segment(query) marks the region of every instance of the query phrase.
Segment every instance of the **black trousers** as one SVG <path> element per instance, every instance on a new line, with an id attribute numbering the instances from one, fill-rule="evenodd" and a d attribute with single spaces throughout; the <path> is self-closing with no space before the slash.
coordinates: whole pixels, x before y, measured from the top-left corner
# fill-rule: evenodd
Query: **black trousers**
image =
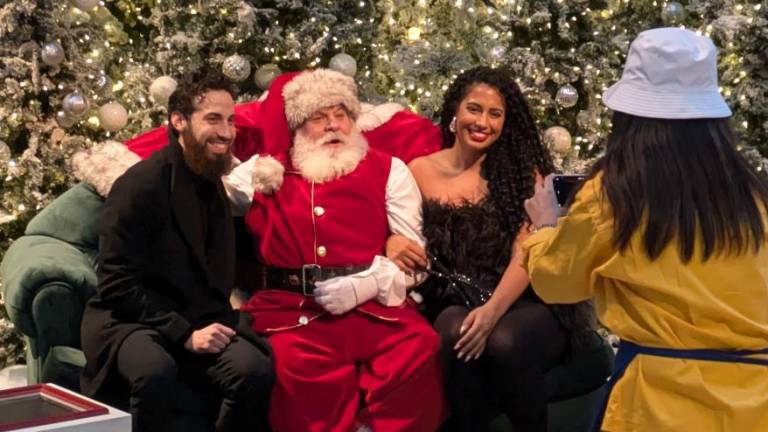
<path id="1" fill-rule="evenodd" d="M 488 337 L 486 348 L 479 359 L 467 362 L 457 359 L 458 351 L 452 349 L 461 337 L 459 330 L 469 311 L 466 307 L 454 305 L 441 310 L 433 324 L 441 338 L 441 357 L 444 369 L 444 382 L 446 398 L 449 404 L 450 416 L 442 431 L 488 431 L 492 419 L 502 413 L 507 415 L 516 432 L 545 432 L 547 427 L 547 397 L 544 384 L 544 373 L 562 359 L 566 344 L 566 334 L 549 307 L 530 296 L 523 296 L 515 302 L 499 321 Z"/>
<path id="2" fill-rule="evenodd" d="M 215 426 L 215 431 L 261 430 L 266 427 L 269 396 L 274 379 L 271 361 L 268 356 L 248 341 L 238 336 L 234 337 L 229 345 L 219 354 L 195 354 L 181 347 L 172 347 L 157 331 L 146 329 L 131 333 L 122 343 L 117 356 L 117 370 L 130 386 L 130 409 L 132 416 L 134 432 L 167 432 L 172 414 L 175 392 L 179 378 L 202 390 L 216 392 L 222 400 Z"/>

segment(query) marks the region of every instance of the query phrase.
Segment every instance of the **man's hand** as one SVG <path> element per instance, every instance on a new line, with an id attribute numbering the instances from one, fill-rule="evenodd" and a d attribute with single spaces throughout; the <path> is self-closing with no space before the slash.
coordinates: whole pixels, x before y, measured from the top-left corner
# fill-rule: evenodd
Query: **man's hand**
<path id="1" fill-rule="evenodd" d="M 231 338 L 235 336 L 236 332 L 230 328 L 218 323 L 213 324 L 193 332 L 184 344 L 186 349 L 195 353 L 219 353 L 230 343 Z"/>
<path id="2" fill-rule="evenodd" d="M 416 242 L 404 236 L 397 234 L 393 234 L 387 239 L 386 246 L 386 256 L 399 267 L 398 268 L 404 272 L 411 274 L 415 273 L 418 269 L 427 267 L 427 257 L 423 248 Z"/>

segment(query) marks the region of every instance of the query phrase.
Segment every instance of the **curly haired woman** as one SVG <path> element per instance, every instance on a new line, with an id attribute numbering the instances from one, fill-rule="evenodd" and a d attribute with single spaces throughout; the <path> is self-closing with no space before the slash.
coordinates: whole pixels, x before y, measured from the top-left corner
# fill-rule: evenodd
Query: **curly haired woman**
<path id="1" fill-rule="evenodd" d="M 432 277 L 420 288 L 425 297 L 426 313 L 441 336 L 446 395 L 452 410 L 446 429 L 481 431 L 499 411 L 507 415 L 516 432 L 546 430 L 547 397 L 543 374 L 562 359 L 567 343 L 567 330 L 558 320 L 552 308 L 544 304 L 529 288 L 529 279 L 521 265 L 517 248 L 529 228 L 523 202 L 533 193 L 536 177 L 554 171 L 547 150 L 540 142 L 534 122 L 519 88 L 505 71 L 479 66 L 461 74 L 446 92 L 440 120 L 443 150 L 415 159 L 409 165 L 424 197 L 423 212 L 427 251 L 433 259 L 432 268 L 443 268 L 468 277 L 491 294 L 485 303 L 471 305 L 443 279 Z M 388 255 L 403 267 L 413 271 L 426 265 L 427 253 L 402 237 L 393 236 L 388 243 Z"/>

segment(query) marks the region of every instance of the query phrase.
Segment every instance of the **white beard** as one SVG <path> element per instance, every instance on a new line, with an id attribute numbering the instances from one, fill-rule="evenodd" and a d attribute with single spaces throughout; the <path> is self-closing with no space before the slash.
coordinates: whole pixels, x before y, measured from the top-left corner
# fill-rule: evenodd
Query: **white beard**
<path id="1" fill-rule="evenodd" d="M 290 151 L 292 164 L 304 178 L 312 182 L 321 183 L 336 179 L 352 172 L 368 152 L 368 144 L 365 138 L 357 128 L 353 128 L 349 135 L 338 132 L 330 132 L 316 140 L 311 140 L 299 131 L 296 132 L 293 145 Z M 331 139 L 338 139 L 343 142 L 341 148 L 328 148 L 323 145 Z"/>

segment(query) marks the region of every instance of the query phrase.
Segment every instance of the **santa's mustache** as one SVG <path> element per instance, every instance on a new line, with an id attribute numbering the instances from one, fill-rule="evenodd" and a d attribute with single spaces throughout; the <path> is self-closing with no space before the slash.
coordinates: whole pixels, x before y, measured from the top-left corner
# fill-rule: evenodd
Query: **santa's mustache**
<path id="1" fill-rule="evenodd" d="M 349 140 L 348 136 L 339 131 L 331 131 L 333 132 L 328 132 L 321 137 L 315 140 L 314 143 L 316 147 L 320 147 L 326 144 L 337 143 L 343 144 L 347 144 Z"/>

